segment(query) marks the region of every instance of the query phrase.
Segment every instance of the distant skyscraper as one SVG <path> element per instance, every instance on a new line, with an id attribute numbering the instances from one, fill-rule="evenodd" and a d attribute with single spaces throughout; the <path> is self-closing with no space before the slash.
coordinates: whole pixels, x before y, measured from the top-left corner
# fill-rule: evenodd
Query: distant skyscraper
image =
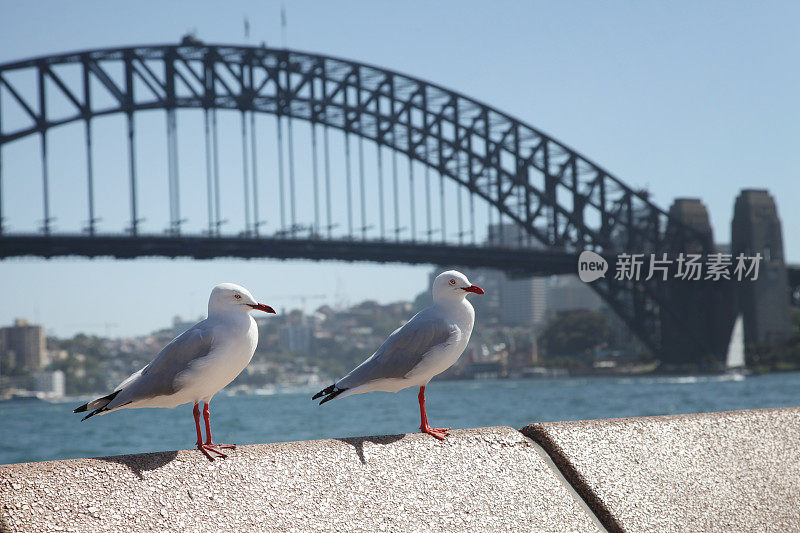
<path id="1" fill-rule="evenodd" d="M 517 246 L 522 245 L 532 248 L 544 248 L 544 245 L 541 244 L 528 234 L 518 225 L 514 223 L 507 223 L 499 224 L 495 223 L 488 226 L 487 239 L 487 243 L 494 245 Z"/>
<path id="2" fill-rule="evenodd" d="M 0 350 L 5 361 L 13 361 L 16 369 L 34 371 L 40 370 L 48 364 L 44 328 L 38 325 L 30 325 L 25 319 L 16 319 L 13 326 L 1 328 L 0 339 Z"/>
<path id="3" fill-rule="evenodd" d="M 560 276 L 553 276 L 548 280 L 547 295 L 547 307 L 550 315 L 574 311 L 597 311 L 603 307 L 602 299 L 588 284 L 581 281 L 574 275 L 562 275 Z"/>
<path id="4" fill-rule="evenodd" d="M 298 311 L 295 311 L 286 317 L 286 323 L 281 326 L 279 331 L 281 347 L 285 350 L 298 354 L 308 354 L 311 348 L 312 328 L 307 322 L 307 318 Z"/>
<path id="5" fill-rule="evenodd" d="M 501 321 L 505 324 L 514 326 L 533 325 L 540 325 L 544 323 L 547 309 L 547 283 L 545 278 L 535 277 L 514 279 L 502 274 L 503 278 L 500 284 L 500 301 Z"/>
<path id="6" fill-rule="evenodd" d="M 546 278 L 536 277 L 513 278 L 504 273 L 497 273 L 500 317 L 502 323 L 510 326 L 542 325 L 545 321 L 547 310 L 547 285 Z M 521 227 L 515 224 L 489 224 L 487 244 L 517 246 L 521 244 L 531 248 L 540 248 L 544 247 L 525 233 Z"/>
<path id="7" fill-rule="evenodd" d="M 0 375 L 8 374 L 15 366 L 16 362 L 15 354 L 6 348 L 6 328 L 0 328 Z"/>

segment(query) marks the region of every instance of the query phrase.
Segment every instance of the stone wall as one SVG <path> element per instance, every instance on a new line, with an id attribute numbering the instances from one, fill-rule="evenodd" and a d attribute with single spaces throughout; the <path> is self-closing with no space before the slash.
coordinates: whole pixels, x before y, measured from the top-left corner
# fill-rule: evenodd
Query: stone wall
<path id="1" fill-rule="evenodd" d="M 505 427 L 453 431 L 444 443 L 422 434 L 353 438 L 241 446 L 227 459 L 210 462 L 195 450 L 0 466 L 0 531 L 453 531 L 800 531 L 797 504 L 800 494 L 800 409 L 768 410 L 630 419 L 532 424 L 519 431 Z"/>

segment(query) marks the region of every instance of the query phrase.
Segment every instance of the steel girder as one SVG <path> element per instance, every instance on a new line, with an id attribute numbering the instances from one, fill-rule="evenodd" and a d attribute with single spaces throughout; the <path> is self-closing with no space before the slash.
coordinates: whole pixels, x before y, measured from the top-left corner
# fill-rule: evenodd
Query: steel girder
<path id="1" fill-rule="evenodd" d="M 218 45 L 167 45 L 94 50 L 37 58 L 0 65 L 0 84 L 29 116 L 31 124 L 8 132 L 0 122 L 0 145 L 67 123 L 113 113 L 129 114 L 148 109 L 211 108 L 261 112 L 306 120 L 357 135 L 399 152 L 434 169 L 491 203 L 494 207 L 548 247 L 571 255 L 586 249 L 609 255 L 620 252 L 657 253 L 684 247 L 687 242 L 698 242 L 700 238 L 693 230 L 674 220 L 649 200 L 646 192 L 634 190 L 576 151 L 540 131 L 496 109 L 454 91 L 397 72 L 344 59 L 283 49 Z M 651 282 L 618 282 L 611 275 L 591 285 L 652 350 L 660 350 L 659 312 L 670 311 L 662 286 Z M 39 106 L 28 101 L 9 74 L 32 69 L 37 73 Z M 73 112 L 55 117 L 45 106 L 45 81 L 51 90 L 59 90 L 74 107 Z M 79 82 L 68 81 L 58 70 L 67 65 L 79 66 L 81 74 Z M 106 93 L 101 99 L 88 88 L 99 85 Z"/>

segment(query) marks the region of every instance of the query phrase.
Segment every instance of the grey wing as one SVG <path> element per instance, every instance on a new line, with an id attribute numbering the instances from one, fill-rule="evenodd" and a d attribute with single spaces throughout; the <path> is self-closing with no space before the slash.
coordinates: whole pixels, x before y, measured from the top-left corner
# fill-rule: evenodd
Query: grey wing
<path id="1" fill-rule="evenodd" d="M 108 410 L 136 401 L 157 396 L 170 395 L 178 391 L 175 377 L 190 366 L 193 361 L 207 355 L 213 347 L 213 335 L 211 329 L 205 327 L 204 320 L 174 339 L 158 353 L 155 359 L 136 374 L 127 379 L 120 385 L 121 391 L 107 406 Z"/>
<path id="2" fill-rule="evenodd" d="M 460 334 L 459 327 L 443 319 L 425 317 L 418 314 L 409 322 L 391 334 L 373 355 L 335 384 L 340 389 L 352 388 L 373 380 L 391 378 L 403 378 L 412 370 L 434 349 L 456 341 Z"/>

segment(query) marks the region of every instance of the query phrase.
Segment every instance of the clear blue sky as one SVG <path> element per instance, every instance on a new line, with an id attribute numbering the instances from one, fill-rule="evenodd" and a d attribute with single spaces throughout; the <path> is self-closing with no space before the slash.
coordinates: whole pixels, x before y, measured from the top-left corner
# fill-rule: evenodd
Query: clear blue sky
<path id="1" fill-rule="evenodd" d="M 800 42 L 797 38 L 800 4 L 793 2 L 404 2 L 286 2 L 289 47 L 350 58 L 398 70 L 457 90 L 491 104 L 555 136 L 633 186 L 649 188 L 656 203 L 667 208 L 675 197 L 700 196 L 709 208 L 717 242 L 728 241 L 734 198 L 742 187 L 765 187 L 775 196 L 783 223 L 785 250 L 790 261 L 800 262 L 800 148 Z M 209 289 L 221 280 L 243 283 L 263 302 L 280 308 L 300 304 L 293 294 L 326 295 L 326 300 L 309 300 L 307 306 L 375 298 L 383 302 L 412 297 L 425 286 L 429 268 L 298 261 L 79 260 L 22 260 L 0 261 L 0 325 L 20 315 L 44 324 L 52 334 L 67 335 L 79 330 L 122 335 L 146 332 L 166 324 L 174 314 L 190 317 L 203 315 Z M 65 51 L 123 45 L 175 42 L 190 28 L 205 42 L 243 43 L 243 16 L 249 16 L 252 43 L 280 44 L 280 2 L 226 2 L 25 2 L 5 0 L 0 7 L 0 62 Z M 4 175 L 10 176 L 36 144 L 4 150 Z M 79 174 L 84 154 L 76 149 L 53 158 Z M 97 166 L 125 165 L 100 153 Z M 163 117 L 139 125 L 163 132 Z M 68 226 L 71 214 L 65 211 L 56 225 Z M 181 159 L 182 177 L 195 169 Z M 57 188 L 60 169 L 51 169 Z M 183 159 L 192 146 L 181 146 Z"/>

